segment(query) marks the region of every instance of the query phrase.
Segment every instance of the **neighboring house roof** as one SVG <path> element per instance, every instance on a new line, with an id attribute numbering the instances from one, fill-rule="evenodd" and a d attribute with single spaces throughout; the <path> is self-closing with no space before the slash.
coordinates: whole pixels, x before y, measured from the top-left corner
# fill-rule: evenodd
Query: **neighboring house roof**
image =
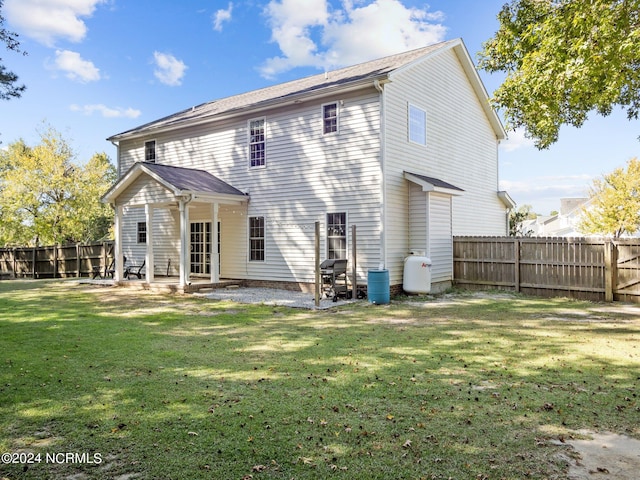
<path id="1" fill-rule="evenodd" d="M 490 106 L 487 94 L 464 44 L 461 39 L 455 39 L 402 53 L 331 71 L 221 99 L 201 104 L 157 120 L 109 137 L 107 141 L 115 141 L 165 131 L 236 114 L 249 110 L 254 111 L 277 104 L 289 103 L 293 104 L 302 97 L 317 94 L 326 94 L 334 90 L 342 91 L 369 85 L 376 80 L 387 80 L 391 78 L 391 74 L 427 57 L 454 48 L 478 96 L 482 99 L 483 107 L 499 139 L 506 138 L 506 133 L 496 113 Z"/>
<path id="2" fill-rule="evenodd" d="M 424 191 L 433 191 L 439 193 L 445 193 L 451 195 L 460 195 L 464 190 L 458 187 L 439 179 L 418 174 L 408 172 L 404 171 L 404 177 L 407 179 L 421 186 Z"/>
<path id="3" fill-rule="evenodd" d="M 238 201 L 243 201 L 248 199 L 247 195 L 241 191 L 206 171 L 195 169 L 177 167 L 146 162 L 138 162 L 133 165 L 103 197 L 103 201 L 111 203 L 135 181 L 141 174 L 147 174 L 178 196 L 190 195 L 194 197 L 208 198 L 212 197 L 234 199 Z"/>

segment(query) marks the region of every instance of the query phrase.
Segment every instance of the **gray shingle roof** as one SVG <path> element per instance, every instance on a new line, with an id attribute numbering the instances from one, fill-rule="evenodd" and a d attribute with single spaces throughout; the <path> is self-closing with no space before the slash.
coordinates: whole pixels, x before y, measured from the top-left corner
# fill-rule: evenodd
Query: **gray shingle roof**
<path id="1" fill-rule="evenodd" d="M 233 96 L 207 102 L 112 136 L 108 140 L 117 140 L 123 137 L 132 136 L 160 129 L 178 127 L 182 124 L 213 117 L 273 101 L 284 100 L 288 98 L 355 83 L 369 79 L 374 79 L 388 74 L 428 54 L 461 42 L 459 39 L 440 43 L 398 54 L 339 69 L 268 87 Z"/>
<path id="2" fill-rule="evenodd" d="M 173 186 L 176 190 L 194 192 L 219 194 L 240 195 L 244 196 L 244 193 L 206 171 L 195 169 L 177 167 L 146 162 L 142 162 L 135 165 L 142 165 L 155 174 L 167 183 Z"/>
<path id="3" fill-rule="evenodd" d="M 418 174 L 410 172 L 405 172 L 415 177 L 436 187 L 448 189 L 455 190 L 463 192 L 463 189 L 442 180 L 437 178 Z"/>

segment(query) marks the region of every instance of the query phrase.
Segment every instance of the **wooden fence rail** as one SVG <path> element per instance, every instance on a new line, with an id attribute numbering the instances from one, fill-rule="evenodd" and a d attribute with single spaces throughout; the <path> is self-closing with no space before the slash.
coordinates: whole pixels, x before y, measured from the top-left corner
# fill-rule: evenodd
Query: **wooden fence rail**
<path id="1" fill-rule="evenodd" d="M 616 300 L 640 302 L 640 238 L 618 240 L 585 238 L 530 237 L 454 237 L 454 283 L 469 288 L 502 288 L 540 296 L 561 296 L 600 301 L 611 301 Z"/>
<path id="2" fill-rule="evenodd" d="M 80 244 L 31 247 L 7 248 L 0 249 L 0 278 L 59 278 L 93 276 L 93 267 L 98 267 L 103 272 L 113 259 L 113 241 Z"/>

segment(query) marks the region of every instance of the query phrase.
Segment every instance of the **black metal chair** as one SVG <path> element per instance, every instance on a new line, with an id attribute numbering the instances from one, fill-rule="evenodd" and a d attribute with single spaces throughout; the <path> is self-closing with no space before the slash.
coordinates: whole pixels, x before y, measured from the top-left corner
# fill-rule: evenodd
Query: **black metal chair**
<path id="1" fill-rule="evenodd" d="M 133 265 L 125 266 L 124 275 L 123 273 L 124 278 L 128 280 L 130 276 L 135 276 L 139 279 L 143 278 L 142 277 L 142 273 L 141 272 L 145 265 L 146 261 L 146 258 L 145 261 L 143 261 L 141 265 Z M 126 261 L 126 256 L 125 258 L 125 263 Z"/>
<path id="2" fill-rule="evenodd" d="M 323 291 L 327 298 L 332 297 L 334 302 L 337 302 L 339 297 L 343 297 L 347 298 L 348 294 L 347 265 L 347 259 L 327 259 L 321 263 L 320 268 L 321 278 Z"/>

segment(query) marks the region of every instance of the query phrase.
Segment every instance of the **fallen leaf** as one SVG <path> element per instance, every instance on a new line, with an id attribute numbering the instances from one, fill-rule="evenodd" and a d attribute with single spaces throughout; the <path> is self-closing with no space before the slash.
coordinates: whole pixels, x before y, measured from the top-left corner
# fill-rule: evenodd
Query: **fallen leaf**
<path id="1" fill-rule="evenodd" d="M 412 444 L 411 440 L 408 439 L 403 443 L 402 447 L 405 448 L 411 448 Z"/>
<path id="2" fill-rule="evenodd" d="M 267 469 L 268 468 L 264 465 L 256 465 L 252 467 L 252 472 L 258 472 L 258 473 L 263 471 Z"/>
<path id="3" fill-rule="evenodd" d="M 192 436 L 196 436 L 200 435 L 198 433 L 193 431 L 189 431 L 188 434 L 188 435 Z"/>

